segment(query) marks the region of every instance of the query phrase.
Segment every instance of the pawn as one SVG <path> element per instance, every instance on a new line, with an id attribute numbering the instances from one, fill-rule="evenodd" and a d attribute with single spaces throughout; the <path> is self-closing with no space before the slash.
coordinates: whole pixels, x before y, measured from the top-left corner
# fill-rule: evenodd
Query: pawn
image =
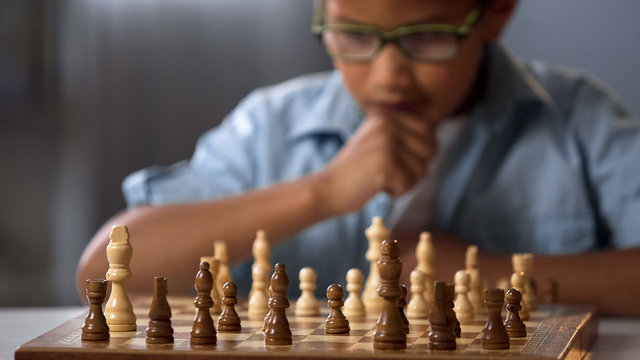
<path id="1" fill-rule="evenodd" d="M 267 284 L 269 276 L 269 272 L 265 267 L 259 266 L 254 266 L 252 272 L 252 289 L 253 289 L 248 302 L 248 316 L 252 319 L 264 319 L 269 310 L 268 305 L 267 288 L 268 288 Z"/>
<path id="2" fill-rule="evenodd" d="M 212 276 L 209 270 L 209 264 L 206 262 L 200 262 L 199 269 L 195 279 L 195 287 L 197 292 L 197 296 L 194 301 L 195 306 L 197 310 L 196 314 L 190 334 L 190 343 L 193 345 L 215 345 L 217 340 L 215 327 L 209 309 L 214 305 L 210 294 L 211 290 L 214 285 Z"/>
<path id="3" fill-rule="evenodd" d="M 102 310 L 102 304 L 106 296 L 107 284 L 107 280 L 94 280 L 88 279 L 86 282 L 86 297 L 90 304 L 89 311 L 82 328 L 81 340 L 94 341 L 106 341 L 110 338 L 109 328 Z"/>
<path id="4" fill-rule="evenodd" d="M 397 301 L 398 310 L 401 318 L 404 331 L 408 334 L 409 332 L 409 322 L 405 314 L 405 313 L 404 309 L 407 304 L 407 302 L 406 298 L 408 294 L 407 287 L 403 284 L 401 285 L 400 285 L 402 293 L 401 294 L 398 298 Z"/>
<path id="5" fill-rule="evenodd" d="M 173 331 L 171 324 L 171 309 L 166 297 L 167 293 L 167 278 L 155 276 L 154 279 L 154 289 L 152 301 L 148 315 L 150 319 L 146 331 L 146 343 L 151 344 L 168 344 L 174 342 Z"/>
<path id="6" fill-rule="evenodd" d="M 347 284 L 346 288 L 349 294 L 344 303 L 343 311 L 344 315 L 350 318 L 362 318 L 366 316 L 365 306 L 360 295 L 363 289 L 363 284 L 364 278 L 362 272 L 356 268 L 351 268 L 346 275 Z"/>
<path id="7" fill-rule="evenodd" d="M 271 294 L 269 301 L 270 312 L 267 316 L 264 334 L 265 334 L 265 345 L 292 345 L 292 334 L 289 323 L 286 316 L 285 310 L 290 305 L 286 297 L 289 286 L 289 280 L 286 271 L 286 265 L 279 263 L 275 265 L 274 273 L 271 278 L 270 290 Z"/>
<path id="8" fill-rule="evenodd" d="M 407 319 L 428 319 L 428 303 L 424 297 L 425 285 L 425 275 L 419 270 L 415 268 L 410 275 L 411 291 L 412 295 L 407 307 Z"/>
<path id="9" fill-rule="evenodd" d="M 498 349 L 509 349 L 510 346 L 508 333 L 503 323 L 501 315 L 502 309 L 504 305 L 504 290 L 500 289 L 486 289 L 484 292 L 484 299 L 487 307 L 488 315 L 488 321 L 483 330 L 481 342 L 483 349 L 497 350 Z"/>
<path id="10" fill-rule="evenodd" d="M 228 262 L 228 257 L 227 246 L 225 242 L 221 241 L 214 241 L 214 259 L 219 260 L 219 266 L 217 270 L 217 275 L 214 281 L 217 291 L 219 295 L 223 293 L 222 286 L 227 282 L 232 281 L 230 270 Z"/>
<path id="11" fill-rule="evenodd" d="M 343 305 L 342 296 L 343 298 L 343 291 L 341 285 L 333 284 L 327 288 L 328 307 L 330 308 L 330 312 L 325 322 L 325 334 L 348 334 L 350 330 L 349 322 L 342 312 L 341 308 Z"/>
<path id="12" fill-rule="evenodd" d="M 530 315 L 526 301 L 526 279 L 523 272 L 514 272 L 511 277 L 511 286 L 520 292 L 522 298 L 520 303 L 521 307 L 521 310 L 519 314 L 521 320 L 526 321 L 530 320 Z"/>
<path id="13" fill-rule="evenodd" d="M 464 322 L 465 321 L 473 319 L 474 315 L 474 310 L 472 305 L 469 300 L 468 295 L 470 288 L 470 277 L 468 273 L 464 270 L 460 270 L 456 272 L 454 277 L 455 289 L 456 296 L 454 310 L 456 314 L 458 319 Z"/>
<path id="14" fill-rule="evenodd" d="M 315 271 L 309 267 L 304 267 L 299 272 L 299 287 L 301 291 L 301 295 L 296 302 L 294 312 L 296 316 L 304 317 L 320 315 L 320 305 L 318 299 L 314 296 L 314 291 L 316 288 L 316 282 L 317 276 Z"/>
<path id="15" fill-rule="evenodd" d="M 222 301 L 224 305 L 224 308 L 218 319 L 218 325 L 217 330 L 220 332 L 239 332 L 241 329 L 241 321 L 235 309 L 235 305 L 237 304 L 237 295 L 238 289 L 235 283 L 231 282 L 228 282 L 223 285 L 223 295 Z"/>
<path id="16" fill-rule="evenodd" d="M 507 317 L 504 323 L 507 332 L 510 338 L 526 337 L 526 326 L 521 319 L 519 315 L 519 311 L 523 308 L 520 304 L 522 297 L 520 292 L 516 289 L 512 288 L 513 289 L 508 290 L 506 294 L 507 305 L 506 306 L 507 313 Z"/>

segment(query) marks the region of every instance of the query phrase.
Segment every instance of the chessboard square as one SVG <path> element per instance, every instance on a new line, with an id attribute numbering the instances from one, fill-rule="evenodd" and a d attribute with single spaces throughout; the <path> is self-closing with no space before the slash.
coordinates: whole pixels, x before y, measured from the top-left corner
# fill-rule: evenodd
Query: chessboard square
<path id="1" fill-rule="evenodd" d="M 304 342 L 328 342 L 355 343 L 362 337 L 358 336 L 345 335 L 337 334 L 331 335 L 310 335 L 304 338 Z"/>
<path id="2" fill-rule="evenodd" d="M 250 333 L 230 333 L 218 332 L 218 338 L 224 340 L 245 340 L 252 336 L 254 334 Z"/>
<path id="3" fill-rule="evenodd" d="M 291 329 L 316 329 L 323 325 L 324 321 L 313 322 L 309 321 L 291 321 L 289 324 Z"/>
<path id="4" fill-rule="evenodd" d="M 410 321 L 409 319 L 410 326 L 417 325 L 429 326 L 430 324 L 429 320 L 427 319 L 411 319 Z"/>
<path id="5" fill-rule="evenodd" d="M 242 319 L 242 328 L 262 328 L 262 327 L 264 324 L 264 320 L 259 321 L 257 320 L 248 320 Z"/>
<path id="6" fill-rule="evenodd" d="M 262 340 L 246 340 L 241 342 L 235 346 L 236 350 L 241 348 L 246 349 L 264 349 L 265 345 L 263 338 Z"/>
<path id="7" fill-rule="evenodd" d="M 349 325 L 351 330 L 364 330 L 368 331 L 371 330 L 372 326 L 371 323 L 353 323 L 351 321 Z"/>
<path id="8" fill-rule="evenodd" d="M 193 313 L 189 314 L 179 314 L 173 315 L 171 319 L 172 321 L 179 320 L 189 321 L 193 321 L 195 317 L 195 310 Z"/>
<path id="9" fill-rule="evenodd" d="M 250 335 L 247 339 L 249 341 L 263 341 L 264 343 L 264 333 L 260 332 L 259 333 L 255 333 Z"/>
<path id="10" fill-rule="evenodd" d="M 124 343 L 125 344 L 129 346 L 136 347 L 146 347 L 146 338 L 142 337 L 134 337 L 136 338 L 132 338 Z"/>
<path id="11" fill-rule="evenodd" d="M 473 343 L 475 339 L 475 337 L 473 338 L 459 338 L 457 339 L 457 343 L 463 345 L 469 345 Z"/>
<path id="12" fill-rule="evenodd" d="M 430 338 L 422 336 L 424 337 L 418 337 L 414 343 L 416 345 L 427 344 L 429 343 L 429 339 Z"/>
<path id="13" fill-rule="evenodd" d="M 301 328 L 291 328 L 292 335 L 295 335 L 304 336 L 313 334 L 319 331 L 323 333 L 323 330 L 321 329 Z"/>
<path id="14" fill-rule="evenodd" d="M 465 326 L 461 327 L 461 331 L 463 334 L 466 333 L 473 333 L 478 334 L 476 333 L 481 333 L 484 328 L 484 324 L 483 326 L 471 325 L 467 325 L 469 326 Z"/>
<path id="15" fill-rule="evenodd" d="M 372 351 L 373 349 L 373 347 L 372 342 L 368 342 L 364 343 L 360 341 L 360 342 L 353 344 L 349 349 L 349 350 L 354 351 Z"/>

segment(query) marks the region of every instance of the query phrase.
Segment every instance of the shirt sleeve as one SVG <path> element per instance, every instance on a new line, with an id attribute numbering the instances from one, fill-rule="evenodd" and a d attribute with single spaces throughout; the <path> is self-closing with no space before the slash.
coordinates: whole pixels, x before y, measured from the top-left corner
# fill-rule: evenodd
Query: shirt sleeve
<path id="1" fill-rule="evenodd" d="M 577 92 L 576 105 L 572 118 L 585 162 L 585 173 L 593 193 L 593 199 L 609 233 L 609 245 L 618 248 L 640 247 L 640 121 L 602 86 L 586 78 L 580 85 Z"/>
<path id="2" fill-rule="evenodd" d="M 137 171 L 129 175 L 122 184 L 122 191 L 129 208 L 142 206 L 203 201 L 244 192 L 254 187 L 255 170 L 256 138 L 261 132 L 260 125 L 266 123 L 260 117 L 268 116 L 260 109 L 259 92 L 254 92 L 241 102 L 235 110 L 227 116 L 219 126 L 203 134 L 198 141 L 192 158 L 169 166 L 154 166 Z"/>

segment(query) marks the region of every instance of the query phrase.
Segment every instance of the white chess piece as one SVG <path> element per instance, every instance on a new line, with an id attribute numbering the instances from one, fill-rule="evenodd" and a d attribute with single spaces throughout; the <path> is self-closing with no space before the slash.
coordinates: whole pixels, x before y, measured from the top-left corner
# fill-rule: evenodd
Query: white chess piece
<path id="1" fill-rule="evenodd" d="M 529 253 L 525 253 L 521 254 L 514 254 L 512 257 L 513 272 L 524 272 L 525 282 L 526 296 L 525 300 L 528 307 L 527 310 L 531 313 L 536 307 L 536 302 L 535 293 L 531 285 L 531 274 L 533 270 L 533 254 Z M 525 298 L 525 293 L 521 295 Z"/>
<path id="2" fill-rule="evenodd" d="M 377 262 L 381 254 L 381 248 L 382 241 L 390 237 L 390 232 L 385 226 L 382 217 L 377 216 L 372 219 L 372 223 L 370 227 L 366 229 L 365 233 L 369 241 L 369 247 L 365 256 L 370 263 L 370 269 L 368 277 L 366 281 L 364 292 L 362 297 L 367 311 L 376 312 L 382 309 L 383 299 L 378 295 L 377 290 L 380 283 L 380 276 L 377 264 Z"/>
<path id="3" fill-rule="evenodd" d="M 257 266 L 263 267 L 268 274 L 271 270 L 270 257 L 270 246 L 268 240 L 267 233 L 263 230 L 258 230 L 256 233 L 256 237 L 253 243 L 252 247 L 252 251 L 254 262 L 252 265 L 252 270 Z M 249 295 L 249 299 L 253 295 L 254 289 L 253 283 Z M 268 299 L 268 285 L 264 290 L 265 295 Z"/>
<path id="4" fill-rule="evenodd" d="M 430 307 L 424 296 L 425 282 L 425 276 L 419 269 L 414 269 L 410 275 L 410 284 L 411 298 L 407 306 L 407 311 L 406 315 L 408 319 L 428 319 L 429 315 Z"/>
<path id="5" fill-rule="evenodd" d="M 209 270 L 212 276 L 215 285 L 215 283 L 219 267 L 219 261 L 212 256 L 203 256 L 200 258 L 200 262 L 206 262 L 210 265 Z M 211 314 L 221 314 L 221 297 L 217 290 L 217 286 L 213 286 L 210 295 L 214 304 L 210 310 Z"/>
<path id="6" fill-rule="evenodd" d="M 135 331 L 137 327 L 136 322 L 136 317 L 134 313 L 132 304 L 129 299 L 126 287 L 127 281 L 131 279 L 132 275 L 129 266 L 132 257 L 133 249 L 129 241 L 129 235 L 127 227 L 122 225 L 117 225 L 112 227 L 109 237 L 110 241 L 106 249 L 107 256 L 109 263 L 109 268 L 105 278 L 112 283 L 111 293 L 105 308 L 105 315 L 109 330 L 113 332 L 128 331 Z"/>
<path id="7" fill-rule="evenodd" d="M 427 232 L 422 232 L 420 235 L 419 241 L 416 247 L 416 253 L 417 265 L 416 269 L 423 273 L 425 282 L 424 298 L 428 303 L 432 303 L 434 297 L 433 286 L 434 272 L 433 268 L 434 256 L 435 256 L 432 241 L 431 233 Z"/>
<path id="8" fill-rule="evenodd" d="M 343 314 L 348 318 L 361 318 L 366 316 L 366 308 L 361 298 L 361 292 L 363 289 L 363 284 L 364 278 L 362 272 L 356 268 L 351 268 L 346 275 L 348 296 L 344 303 L 343 310 Z"/>
<path id="9" fill-rule="evenodd" d="M 528 305 L 526 302 L 526 280 L 525 276 L 523 272 L 514 272 L 511 277 L 511 286 L 520 292 L 522 296 L 522 299 L 520 304 L 522 308 L 519 314 L 522 321 L 527 321 L 530 319 L 530 315 Z"/>
<path id="10" fill-rule="evenodd" d="M 253 291 L 249 298 L 248 305 L 248 316 L 252 319 L 264 319 L 269 310 L 268 303 L 268 296 L 267 296 L 269 277 L 269 270 L 261 266 L 255 266 L 252 271 L 252 287 Z"/>
<path id="11" fill-rule="evenodd" d="M 303 317 L 308 316 L 315 316 L 320 314 L 320 307 L 318 299 L 314 296 L 314 291 L 316 288 L 316 282 L 317 276 L 315 271 L 309 267 L 303 267 L 299 273 L 299 277 L 301 294 L 295 305 L 295 315 Z"/>
<path id="12" fill-rule="evenodd" d="M 217 288 L 218 294 L 223 294 L 222 288 L 225 283 L 232 280 L 228 263 L 228 256 L 226 243 L 222 241 L 215 241 L 214 244 L 214 259 L 219 260 L 220 264 L 219 263 L 218 273 L 214 283 Z"/>
<path id="13" fill-rule="evenodd" d="M 478 248 L 476 245 L 471 245 L 467 247 L 465 258 L 466 270 L 470 277 L 470 290 L 468 294 L 468 298 L 472 305 L 475 314 L 487 314 L 487 309 L 484 303 L 483 293 L 484 287 L 484 282 L 480 275 L 477 262 Z"/>
<path id="14" fill-rule="evenodd" d="M 454 280 L 456 297 L 454 303 L 454 310 L 457 316 L 458 320 L 463 321 L 470 320 L 474 318 L 474 310 L 472 305 L 468 298 L 468 294 L 470 291 L 470 277 L 466 270 L 460 270 L 455 273 Z"/>

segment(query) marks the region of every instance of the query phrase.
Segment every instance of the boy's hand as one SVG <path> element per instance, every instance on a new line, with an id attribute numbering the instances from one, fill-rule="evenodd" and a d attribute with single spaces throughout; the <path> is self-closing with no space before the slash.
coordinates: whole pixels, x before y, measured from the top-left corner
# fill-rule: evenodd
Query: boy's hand
<path id="1" fill-rule="evenodd" d="M 385 113 L 368 114 L 363 124 L 335 158 L 317 177 L 320 191 L 331 215 L 340 215 L 359 210 L 371 198 L 378 192 L 383 191 L 394 197 L 401 195 L 408 191 L 425 175 L 429 160 L 435 153 L 437 147 L 433 125 L 423 118 L 413 114 Z"/>

